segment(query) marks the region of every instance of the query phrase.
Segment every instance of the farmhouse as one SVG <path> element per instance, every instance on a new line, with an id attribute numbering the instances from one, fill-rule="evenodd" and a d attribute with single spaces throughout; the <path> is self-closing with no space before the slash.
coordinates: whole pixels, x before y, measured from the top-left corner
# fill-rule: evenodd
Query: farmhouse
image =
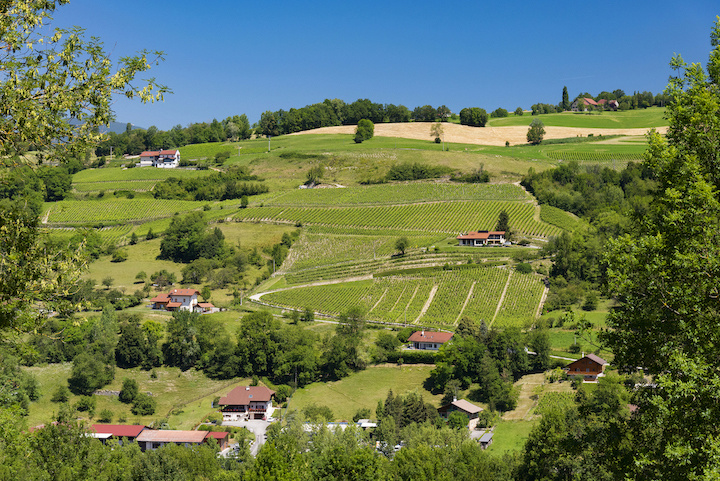
<path id="1" fill-rule="evenodd" d="M 223 397 L 219 400 L 219 405 L 223 413 L 223 421 L 237 421 L 247 419 L 267 419 L 272 416 L 273 409 L 272 404 L 272 398 L 275 392 L 264 386 L 240 386 L 229 392 L 227 396 Z"/>
<path id="2" fill-rule="evenodd" d="M 179 150 L 161 150 L 159 151 L 145 151 L 140 154 L 140 167 L 148 167 L 150 166 L 160 168 L 175 168 L 179 166 L 180 156 Z"/>
<path id="3" fill-rule="evenodd" d="M 502 245 L 506 243 L 505 235 L 505 231 L 488 231 L 482 230 L 484 231 L 469 232 L 469 233 L 458 236 L 459 246 L 471 246 Z"/>
<path id="4" fill-rule="evenodd" d="M 596 381 L 598 377 L 603 376 L 605 367 L 609 363 L 595 354 L 588 354 L 580 359 L 571 363 L 564 368 L 567 372 L 568 376 L 583 376 L 584 381 Z"/>
<path id="5" fill-rule="evenodd" d="M 192 310 L 196 312 L 206 313 L 211 312 L 216 312 L 215 306 L 210 303 L 200 303 L 197 298 L 199 291 L 195 289 L 174 289 L 167 294 L 163 293 L 151 299 L 153 309 L 161 309 L 170 311 L 181 310 Z"/>
<path id="6" fill-rule="evenodd" d="M 423 350 L 438 350 L 442 344 L 446 343 L 453 337 L 453 333 L 445 332 L 424 331 L 415 331 L 408 339 L 409 342 L 413 343 L 413 348 Z"/>
<path id="7" fill-rule="evenodd" d="M 468 416 L 469 421 L 468 426 L 470 430 L 474 429 L 478 422 L 479 413 L 483 410 L 482 408 L 473 404 L 466 400 L 459 400 L 455 399 L 450 403 L 438 408 L 438 413 L 442 418 L 447 419 L 452 412 L 458 411 Z"/>

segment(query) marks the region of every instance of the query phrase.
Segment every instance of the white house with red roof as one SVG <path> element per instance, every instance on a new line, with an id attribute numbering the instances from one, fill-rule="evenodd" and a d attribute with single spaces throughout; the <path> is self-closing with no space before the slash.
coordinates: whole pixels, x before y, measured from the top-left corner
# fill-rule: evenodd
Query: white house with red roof
<path id="1" fill-rule="evenodd" d="M 457 237 L 460 246 L 471 246 L 476 247 L 492 245 L 502 245 L 506 243 L 505 235 L 505 231 L 490 231 L 483 230 L 479 231 L 471 232 L 464 234 Z"/>
<path id="2" fill-rule="evenodd" d="M 415 331 L 407 340 L 413 344 L 414 349 L 427 350 L 437 350 L 444 344 L 449 341 L 453 337 L 453 333 L 447 332 L 423 331 Z"/>
<path id="3" fill-rule="evenodd" d="M 202 313 L 210 313 L 219 311 L 214 305 L 208 302 L 199 302 L 197 297 L 200 292 L 196 289 L 172 289 L 168 294 L 163 293 L 159 294 L 150 300 L 153 309 L 161 309 L 170 311 L 181 310 L 190 310 Z"/>
<path id="4" fill-rule="evenodd" d="M 230 391 L 227 396 L 221 397 L 218 403 L 223 413 L 223 421 L 238 421 L 246 419 L 267 419 L 271 417 L 273 412 L 272 399 L 275 391 L 263 386 L 239 386 Z"/>
<path id="5" fill-rule="evenodd" d="M 149 166 L 160 168 L 175 168 L 179 166 L 180 158 L 180 152 L 176 148 L 171 150 L 149 151 L 145 151 L 140 154 L 140 167 L 151 167 Z"/>

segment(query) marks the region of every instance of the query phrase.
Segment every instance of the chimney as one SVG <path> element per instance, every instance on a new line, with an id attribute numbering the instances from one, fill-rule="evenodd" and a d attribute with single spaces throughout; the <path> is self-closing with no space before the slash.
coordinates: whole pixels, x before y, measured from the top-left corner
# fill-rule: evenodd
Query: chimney
<path id="1" fill-rule="evenodd" d="M 425 336 L 424 331 L 425 330 L 421 330 L 421 337 L 424 337 Z"/>
<path id="2" fill-rule="evenodd" d="M 585 358 L 585 352 L 584 351 L 581 353 L 583 358 L 584 356 Z"/>
<path id="3" fill-rule="evenodd" d="M 247 391 L 249 391 L 249 386 L 246 386 L 245 389 Z"/>

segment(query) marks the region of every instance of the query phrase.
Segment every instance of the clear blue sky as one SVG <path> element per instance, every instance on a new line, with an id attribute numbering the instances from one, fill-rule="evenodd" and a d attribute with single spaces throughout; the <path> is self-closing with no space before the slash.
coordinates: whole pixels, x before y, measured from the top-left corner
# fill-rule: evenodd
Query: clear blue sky
<path id="1" fill-rule="evenodd" d="M 148 74 L 175 91 L 162 102 L 148 106 L 118 98 L 114 104 L 117 120 L 145 127 L 154 125 L 161 129 L 245 113 L 255 123 L 263 111 L 296 108 L 335 97 L 350 103 L 359 98 L 414 107 L 447 105 L 454 113 L 465 107 L 525 109 L 538 102 L 557 104 L 566 85 L 572 98 L 585 90 L 596 96 L 602 90 L 662 92 L 671 73 L 668 63 L 674 53 L 680 53 L 686 61 L 707 63 L 710 29 L 720 8 L 717 0 L 665 1 L 548 2 L 500 1 L 328 1 L 128 0 L 122 1 L 74 0 L 56 11 L 53 26 L 82 25 L 89 35 L 100 37 L 114 56 L 129 55 L 143 48 L 164 51 L 166 60 Z"/>

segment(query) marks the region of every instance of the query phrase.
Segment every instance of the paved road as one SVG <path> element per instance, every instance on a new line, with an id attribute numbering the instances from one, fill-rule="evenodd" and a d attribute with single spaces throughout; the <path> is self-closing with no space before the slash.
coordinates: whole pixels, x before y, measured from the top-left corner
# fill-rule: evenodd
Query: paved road
<path id="1" fill-rule="evenodd" d="M 271 423 L 269 421 L 257 420 L 250 420 L 246 421 L 224 421 L 221 425 L 239 427 L 244 427 L 255 434 L 255 441 L 251 447 L 251 455 L 256 456 L 260 448 L 266 439 L 266 430 Z"/>

